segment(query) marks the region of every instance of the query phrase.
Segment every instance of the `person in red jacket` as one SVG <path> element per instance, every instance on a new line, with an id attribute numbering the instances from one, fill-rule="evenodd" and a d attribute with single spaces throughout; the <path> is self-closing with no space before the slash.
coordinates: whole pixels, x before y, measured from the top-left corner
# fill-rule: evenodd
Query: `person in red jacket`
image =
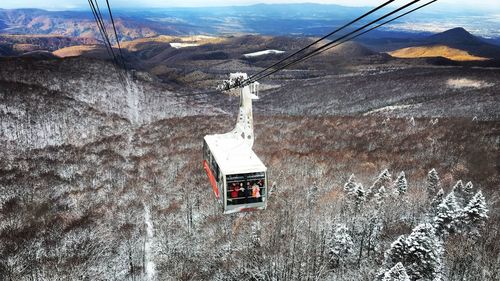
<path id="1" fill-rule="evenodd" d="M 231 198 L 236 198 L 238 197 L 239 187 L 236 183 L 232 183 L 231 190 Z"/>

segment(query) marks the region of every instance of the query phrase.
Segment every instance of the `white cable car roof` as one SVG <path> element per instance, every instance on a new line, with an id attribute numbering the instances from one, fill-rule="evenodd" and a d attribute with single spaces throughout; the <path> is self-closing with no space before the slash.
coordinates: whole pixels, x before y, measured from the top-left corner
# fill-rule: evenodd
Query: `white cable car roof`
<path id="1" fill-rule="evenodd" d="M 207 135 L 204 138 L 207 144 L 210 148 L 214 157 L 218 164 L 221 171 L 222 171 L 225 175 L 267 171 L 266 167 L 240 135 L 229 133 L 224 134 Z"/>

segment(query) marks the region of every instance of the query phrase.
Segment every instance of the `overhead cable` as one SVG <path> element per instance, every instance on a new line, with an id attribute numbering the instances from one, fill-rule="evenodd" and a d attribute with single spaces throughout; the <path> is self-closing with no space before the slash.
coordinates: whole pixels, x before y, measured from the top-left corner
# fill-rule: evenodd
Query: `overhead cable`
<path id="1" fill-rule="evenodd" d="M 382 23 L 369 29 L 357 34 L 350 37 L 346 39 L 323 50 L 318 53 L 313 54 L 312 56 L 315 56 L 320 54 L 344 43 L 352 40 L 373 30 L 385 25 L 398 19 L 404 16 L 416 11 L 429 5 L 439 0 L 433 0 L 429 2 L 411 10 L 404 13 L 396 17 Z M 311 56 L 303 58 L 301 61 L 296 62 L 298 63 L 311 57 Z"/>
<path id="2" fill-rule="evenodd" d="M 360 31 L 361 31 L 367 27 L 380 21 L 406 8 L 422 0 L 414 0 L 410 2 L 370 22 L 357 29 L 342 36 L 324 45 L 291 62 L 284 65 L 268 73 L 252 79 L 247 79 L 241 84 L 244 85 L 251 83 L 269 76 L 287 67 L 297 63 L 300 61 L 304 60 L 309 57 L 313 54 L 319 52 L 340 41 Z"/>
<path id="3" fill-rule="evenodd" d="M 390 0 L 372 9 L 364 14 L 349 22 L 340 27 L 324 36 L 319 39 L 316 40 L 308 45 L 293 53 L 272 65 L 249 77 L 248 80 L 251 80 L 259 75 L 264 72 L 281 64 L 287 60 L 304 51 L 325 39 L 326 39 L 337 33 L 342 30 L 355 23 L 386 6 L 395 1 L 396 0 Z"/>

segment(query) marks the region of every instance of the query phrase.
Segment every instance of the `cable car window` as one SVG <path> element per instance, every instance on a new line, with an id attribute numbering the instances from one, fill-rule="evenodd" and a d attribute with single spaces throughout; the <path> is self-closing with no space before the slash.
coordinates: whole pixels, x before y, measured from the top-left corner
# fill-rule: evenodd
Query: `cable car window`
<path id="1" fill-rule="evenodd" d="M 212 156 L 211 164 L 212 165 L 210 165 L 214 174 L 214 176 L 217 182 L 218 180 L 219 182 L 219 168 L 217 163 L 213 157 Z"/>
<path id="2" fill-rule="evenodd" d="M 219 182 L 220 169 L 208 146 L 205 140 L 203 143 L 203 150 L 204 158 L 207 162 L 207 163 L 210 168 L 211 169 L 216 181 Z"/>
<path id="3" fill-rule="evenodd" d="M 266 194 L 265 185 L 265 172 L 261 172 L 257 173 L 242 174 L 232 175 L 226 175 L 227 185 L 227 205 L 234 205 L 254 203 L 263 202 L 263 198 Z"/>
<path id="4" fill-rule="evenodd" d="M 220 180 L 220 170 L 218 165 L 209 148 L 206 142 L 204 140 L 203 145 L 203 153 L 204 159 L 207 163 L 215 178 L 216 182 L 219 182 Z"/>
<path id="5" fill-rule="evenodd" d="M 204 139 L 203 146 L 203 155 L 205 160 L 209 163 L 210 163 L 210 158 L 211 154 L 207 144 L 205 140 Z"/>

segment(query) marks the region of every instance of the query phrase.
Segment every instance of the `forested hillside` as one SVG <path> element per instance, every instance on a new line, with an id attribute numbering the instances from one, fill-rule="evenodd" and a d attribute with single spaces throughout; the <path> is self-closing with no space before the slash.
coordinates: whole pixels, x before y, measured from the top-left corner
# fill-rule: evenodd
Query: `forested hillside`
<path id="1" fill-rule="evenodd" d="M 128 77 L 125 88 L 117 77 L 102 75 L 110 65 L 102 62 L 72 59 L 60 61 L 6 61 L 2 70 L 1 107 L 2 143 L 0 174 L 0 252 L 0 274 L 4 280 L 235 280 L 332 280 L 440 280 L 496 280 L 500 271 L 495 261 L 498 257 L 498 146 L 499 122 L 451 118 L 404 118 L 376 116 L 292 116 L 256 113 L 256 150 L 268 167 L 272 186 L 268 209 L 262 212 L 221 215 L 201 165 L 201 140 L 205 134 L 229 131 L 236 117 L 208 104 L 218 104 L 175 94 L 145 76 Z M 220 96 L 219 104 L 237 104 L 237 98 Z M 32 64 L 30 76 L 19 63 Z M 90 70 L 83 76 L 73 70 L 80 68 Z"/>

